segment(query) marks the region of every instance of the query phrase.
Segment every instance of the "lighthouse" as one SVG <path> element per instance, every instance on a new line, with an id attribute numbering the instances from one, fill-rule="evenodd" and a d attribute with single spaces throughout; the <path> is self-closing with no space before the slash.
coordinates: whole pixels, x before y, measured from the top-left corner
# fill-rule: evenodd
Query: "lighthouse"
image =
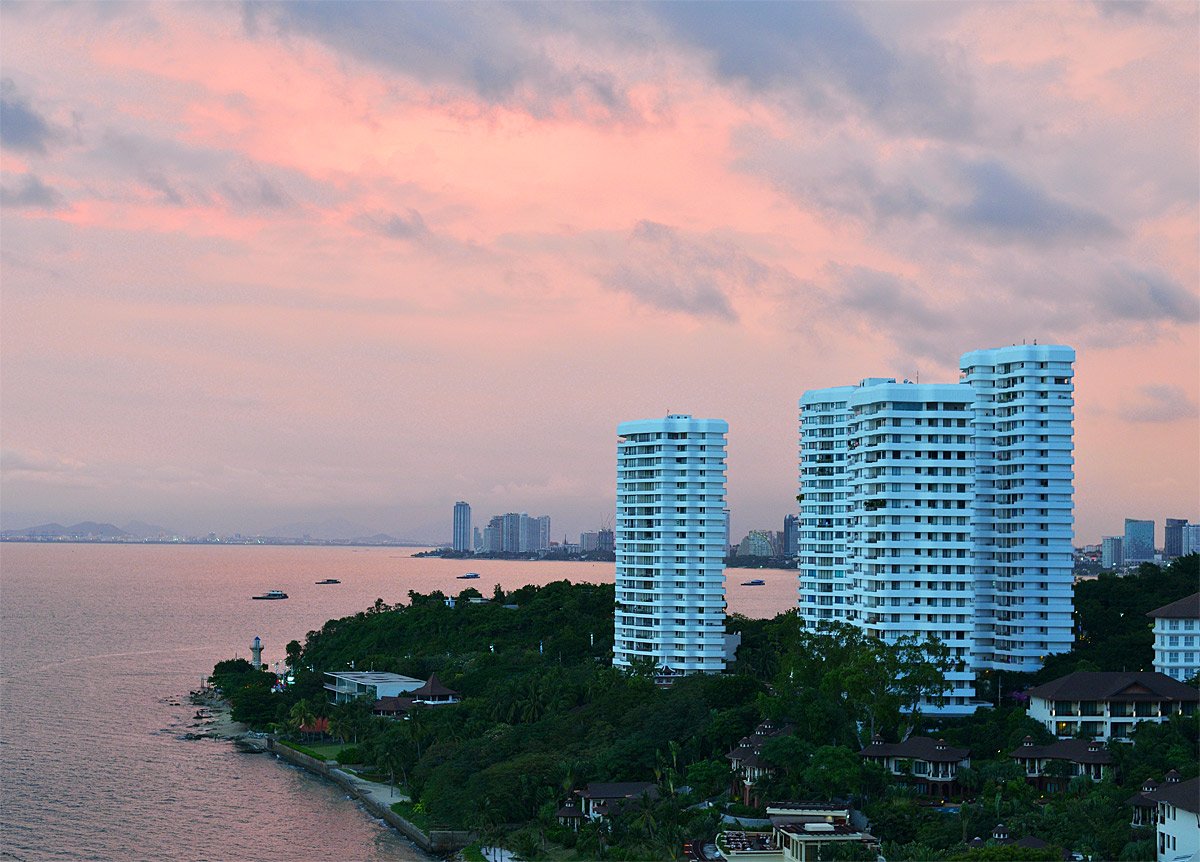
<path id="1" fill-rule="evenodd" d="M 262 665 L 261 657 L 263 648 L 260 637 L 256 635 L 250 647 L 252 654 L 252 663 L 255 670 L 261 669 Z"/>

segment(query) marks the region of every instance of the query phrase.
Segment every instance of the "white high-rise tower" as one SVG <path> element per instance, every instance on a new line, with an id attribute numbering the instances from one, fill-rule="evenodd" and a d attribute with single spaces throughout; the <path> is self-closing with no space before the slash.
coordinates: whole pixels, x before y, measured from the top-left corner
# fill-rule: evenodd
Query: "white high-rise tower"
<path id="1" fill-rule="evenodd" d="M 627 667 L 636 659 L 651 659 L 655 667 L 686 673 L 723 671 L 725 664 L 725 605 L 724 582 L 726 421 L 679 414 L 660 419 L 626 422 L 618 425 L 616 530 L 616 595 L 614 665 Z"/>
<path id="2" fill-rule="evenodd" d="M 472 551 L 471 507 L 467 502 L 459 501 L 454 504 L 453 515 L 453 525 L 452 546 L 454 551 Z"/>
<path id="3" fill-rule="evenodd" d="M 989 669 L 1035 671 L 1047 655 L 1068 650 L 1071 646 L 1073 481 L 1073 348 L 1025 345 L 966 353 L 962 358 L 960 384 L 919 384 L 872 377 L 856 386 L 806 391 L 800 402 L 800 532 L 799 615 L 811 627 L 843 619 L 887 641 L 906 635 L 937 638 L 950 648 L 955 663 L 943 712 L 960 713 L 974 710 L 973 684 L 977 672 Z"/>
<path id="4" fill-rule="evenodd" d="M 973 548 L 976 588 L 976 665 L 1028 673 L 1039 668 L 1047 655 L 1068 651 L 1072 645 L 1073 575 L 1073 366 L 1076 351 L 1064 345 L 1017 345 L 965 353 L 960 360 L 961 379 L 974 390 L 975 480 Z"/>

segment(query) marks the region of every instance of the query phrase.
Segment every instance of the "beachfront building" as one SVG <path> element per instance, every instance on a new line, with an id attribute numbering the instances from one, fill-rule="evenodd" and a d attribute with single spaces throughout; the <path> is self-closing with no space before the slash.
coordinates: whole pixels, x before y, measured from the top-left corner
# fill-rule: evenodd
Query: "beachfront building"
<path id="1" fill-rule="evenodd" d="M 373 703 L 382 697 L 395 697 L 416 690 L 424 684 L 421 680 L 393 673 L 372 671 L 366 672 L 342 671 L 344 672 L 325 672 L 325 679 L 324 689 L 329 693 L 329 702 L 337 704 L 348 702 L 360 697 L 369 697 Z"/>
<path id="2" fill-rule="evenodd" d="M 1035 671 L 1047 655 L 1069 650 L 1072 642 L 1073 404 L 1073 348 L 1062 346 L 1018 345 L 964 353 L 959 384 L 921 384 L 889 378 L 866 378 L 856 386 L 809 390 L 800 400 L 800 466 L 799 615 L 809 627 L 844 620 L 883 640 L 936 637 L 949 647 L 956 663 L 943 706 L 925 710 L 958 715 L 975 710 L 975 674 L 984 669 Z"/>
<path id="3" fill-rule="evenodd" d="M 1154 670 L 1179 681 L 1188 680 L 1200 673 L 1200 592 L 1151 611 L 1146 615 L 1153 619 L 1154 645 Z"/>
<path id="4" fill-rule="evenodd" d="M 1176 714 L 1195 715 L 1200 694 L 1196 689 L 1158 672 L 1096 672 L 1078 671 L 1028 690 L 1028 714 L 1058 738 L 1086 736 L 1096 740 L 1128 740 L 1135 725 L 1141 722 L 1163 723 Z"/>
<path id="5" fill-rule="evenodd" d="M 921 736 L 912 736 L 899 743 L 887 743 L 877 734 L 869 744 L 858 753 L 866 761 L 880 764 L 894 776 L 904 777 L 922 794 L 942 798 L 960 796 L 962 789 L 958 782 L 959 770 L 970 766 L 970 749 L 948 746 L 944 740 Z"/>
<path id="6" fill-rule="evenodd" d="M 1083 775 L 1093 781 L 1099 781 L 1110 772 L 1112 761 L 1111 754 L 1101 741 L 1083 739 L 1061 739 L 1045 745 L 1036 745 L 1031 737 L 1026 736 L 1022 745 L 1009 754 L 1025 771 L 1027 782 L 1046 792 L 1064 792 L 1072 779 Z"/>
<path id="7" fill-rule="evenodd" d="M 724 521 L 727 422 L 716 419 L 697 419 L 685 414 L 672 414 L 663 419 L 635 420 L 618 425 L 617 468 L 614 665 L 627 668 L 639 661 L 650 661 L 656 669 L 668 667 L 676 674 L 723 671 L 725 666 Z"/>

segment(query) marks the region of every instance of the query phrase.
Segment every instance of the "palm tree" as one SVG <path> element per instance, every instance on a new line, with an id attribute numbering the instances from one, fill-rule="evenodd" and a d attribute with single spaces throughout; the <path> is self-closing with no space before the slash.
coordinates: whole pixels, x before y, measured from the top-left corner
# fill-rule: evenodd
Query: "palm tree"
<path id="1" fill-rule="evenodd" d="M 297 728 L 303 734 L 303 727 L 307 726 L 312 727 L 316 721 L 316 714 L 311 705 L 307 699 L 301 699 L 292 708 L 289 713 L 290 718 Z"/>

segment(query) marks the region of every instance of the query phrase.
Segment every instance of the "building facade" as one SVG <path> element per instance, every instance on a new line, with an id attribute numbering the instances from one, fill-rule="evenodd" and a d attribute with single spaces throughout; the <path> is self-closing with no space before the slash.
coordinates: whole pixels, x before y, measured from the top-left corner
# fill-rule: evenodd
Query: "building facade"
<path id="1" fill-rule="evenodd" d="M 697 419 L 682 413 L 664 418 L 625 422 L 618 426 L 617 469 L 614 665 L 628 668 L 635 660 L 650 660 L 655 668 L 667 667 L 678 673 L 721 672 L 725 665 L 724 523 L 727 422 L 715 419 Z"/>
<path id="2" fill-rule="evenodd" d="M 799 529 L 799 518 L 795 515 L 790 514 L 785 516 L 783 525 L 782 538 L 782 551 L 784 556 L 793 557 L 797 555 L 798 551 Z"/>
<path id="3" fill-rule="evenodd" d="M 1107 536 L 1102 538 L 1101 561 L 1102 569 L 1113 570 L 1123 566 L 1124 562 L 1123 545 L 1123 536 Z"/>
<path id="4" fill-rule="evenodd" d="M 1183 528 L 1188 525 L 1188 519 L 1166 518 L 1164 532 L 1164 557 L 1169 560 L 1183 555 Z"/>
<path id="5" fill-rule="evenodd" d="M 454 551 L 472 551 L 471 506 L 463 501 L 459 501 L 454 504 L 453 513 L 453 528 L 452 545 Z"/>
<path id="6" fill-rule="evenodd" d="M 979 667 L 1028 673 L 1038 669 L 1047 655 L 1070 650 L 1073 640 L 1073 366 L 1076 351 L 1065 345 L 1023 345 L 968 352 L 960 361 L 962 380 L 974 390 L 975 481 L 972 516 L 976 595 L 974 664 Z"/>
<path id="7" fill-rule="evenodd" d="M 1136 563 L 1152 561 L 1155 555 L 1155 524 L 1153 520 L 1141 520 L 1126 518 L 1123 543 L 1125 562 L 1130 563 Z"/>
<path id="8" fill-rule="evenodd" d="M 1069 650 L 1072 642 L 1073 426 L 1073 348 L 1053 345 L 1020 345 L 964 353 L 959 384 L 923 384 L 869 377 L 857 385 L 810 390 L 800 399 L 799 587 L 798 614 L 810 627 L 843 620 L 885 639 L 938 637 L 957 660 L 943 713 L 973 712 L 975 673 L 987 669 L 1033 672 L 1047 655 Z"/>
<path id="9" fill-rule="evenodd" d="M 1151 611 L 1146 615 L 1153 619 L 1154 647 L 1154 670 L 1179 681 L 1190 679 L 1200 672 L 1200 592 Z"/>
<path id="10" fill-rule="evenodd" d="M 847 522 L 847 435 L 850 416 L 849 397 L 858 387 L 840 386 L 805 392 L 799 403 L 799 531 L 797 555 L 799 572 L 798 613 L 808 626 L 847 620 L 849 591 L 846 564 Z M 875 382 L 895 382 L 891 378 L 863 380 L 860 387 Z"/>
<path id="11" fill-rule="evenodd" d="M 1200 524 L 1187 524 L 1181 528 L 1182 555 L 1188 555 L 1194 553 L 1200 553 Z"/>

